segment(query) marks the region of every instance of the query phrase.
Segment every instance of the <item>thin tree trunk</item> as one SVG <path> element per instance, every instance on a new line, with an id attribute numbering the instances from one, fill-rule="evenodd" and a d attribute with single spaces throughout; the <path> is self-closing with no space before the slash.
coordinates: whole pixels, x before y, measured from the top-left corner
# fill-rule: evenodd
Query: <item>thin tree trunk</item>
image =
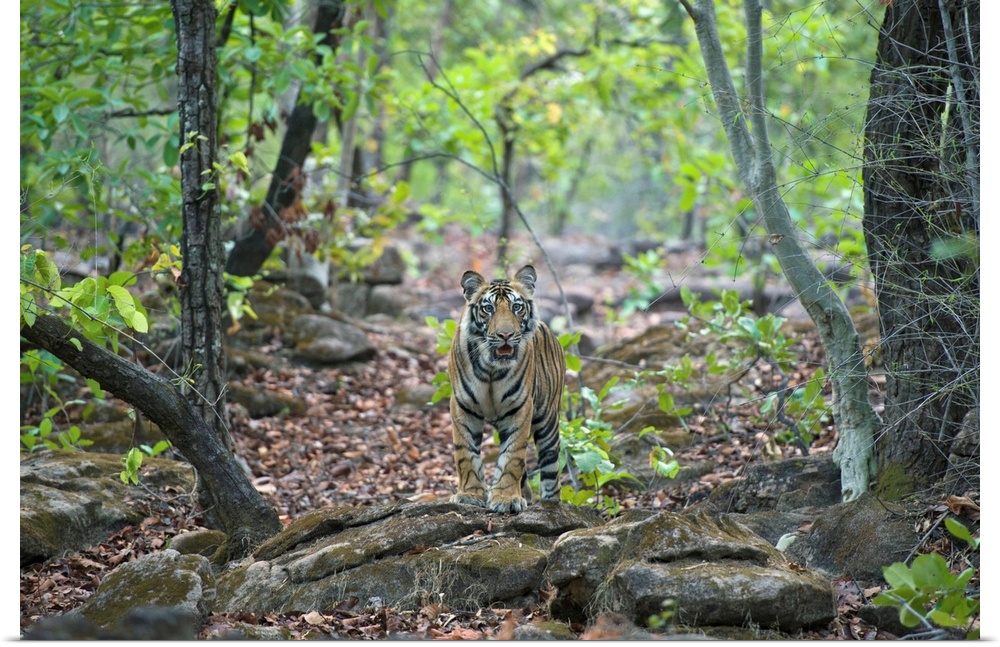
<path id="1" fill-rule="evenodd" d="M 951 443 L 968 412 L 979 407 L 979 280 L 978 259 L 979 215 L 979 3 L 959 0 L 897 0 L 886 8 L 873 70 L 866 123 L 864 180 L 865 212 L 863 224 L 879 310 L 882 356 L 886 374 L 885 433 L 879 442 L 879 493 L 893 499 L 931 486 L 945 473 Z M 940 255 L 932 250 L 943 241 L 975 241 L 975 254 Z"/>
<path id="2" fill-rule="evenodd" d="M 171 4 L 176 24 L 178 51 L 178 101 L 181 141 L 188 148 L 180 154 L 183 232 L 181 239 L 183 270 L 180 278 L 182 355 L 185 371 L 192 379 L 188 396 L 216 437 L 227 447 L 232 448 L 224 390 L 227 382 L 225 354 L 222 341 L 222 315 L 224 309 L 224 284 L 221 269 L 223 254 L 218 192 L 215 182 L 216 150 L 216 77 L 215 8 L 212 0 L 173 0 Z"/>
<path id="3" fill-rule="evenodd" d="M 500 102 L 495 111 L 495 118 L 500 130 L 502 142 L 502 150 L 499 187 L 501 196 L 501 206 L 500 223 L 498 231 L 497 254 L 498 267 L 505 268 L 507 261 L 507 250 L 514 220 L 512 176 L 513 161 L 515 148 L 517 126 L 510 121 L 510 109 L 506 102 Z"/>
<path id="4" fill-rule="evenodd" d="M 714 0 L 695 0 L 693 7 L 687 0 L 681 1 L 693 19 L 714 98 L 741 177 L 763 219 L 772 247 L 786 277 L 819 331 L 830 365 L 830 378 L 833 384 L 833 412 L 840 439 L 833 457 L 841 467 L 842 498 L 847 502 L 868 491 L 870 479 L 875 474 L 874 436 L 879 421 L 868 397 L 867 374 L 858 336 L 847 309 L 799 243 L 796 230 L 779 191 L 767 133 L 766 109 L 763 96 L 761 10 L 758 0 L 746 0 L 744 4 L 747 23 L 747 78 L 749 123 L 734 86 L 716 26 Z"/>
<path id="5" fill-rule="evenodd" d="M 301 95 L 289 118 L 285 134 L 262 210 L 262 217 L 249 223 L 249 232 L 236 240 L 227 260 L 225 269 L 228 273 L 241 276 L 251 276 L 257 272 L 273 250 L 277 241 L 281 239 L 283 230 L 282 211 L 293 205 L 300 194 L 302 167 L 310 151 L 312 137 L 317 125 L 312 103 L 302 101 Z M 326 0 L 319 3 L 313 32 L 325 34 L 322 43 L 336 50 L 339 45 L 339 37 L 332 32 L 343 25 L 345 6 L 343 0 Z M 339 112 L 334 112 L 335 121 L 340 124 Z"/>
<path id="6" fill-rule="evenodd" d="M 181 392 L 187 397 L 188 407 L 180 412 L 177 404 L 157 406 L 148 416 L 162 426 L 168 409 L 185 419 L 183 432 L 176 434 L 176 422 L 165 421 L 175 429 L 174 437 L 167 436 L 199 473 L 198 495 L 204 514 L 211 524 L 221 526 L 237 542 L 228 549 L 240 552 L 279 529 L 276 515 L 250 485 L 233 452 L 233 442 L 229 432 L 225 393 L 227 379 L 225 354 L 222 338 L 222 315 L 225 311 L 223 278 L 221 268 L 223 253 L 216 172 L 216 77 L 215 8 L 212 0 L 171 0 L 175 20 L 178 50 L 178 103 L 181 140 L 185 147 L 180 156 L 183 231 L 181 241 L 183 268 L 181 278 L 181 334 L 186 380 L 180 383 Z M 128 401 L 139 407 L 156 396 L 135 392 Z M 124 395 L 130 388 L 120 384 L 111 389 Z M 196 428 L 202 437 L 200 444 L 191 434 Z M 261 519 L 246 517 L 248 509 Z M 98 379 L 111 386 L 106 376 Z"/>
<path id="7" fill-rule="evenodd" d="M 202 412 L 189 401 L 174 384 L 88 340 L 57 317 L 44 315 L 38 317 L 32 327 L 22 326 L 20 333 L 26 339 L 56 356 L 84 376 L 98 381 L 105 389 L 134 406 L 157 425 L 177 450 L 184 455 L 197 472 L 199 491 L 205 495 L 200 504 L 214 510 L 228 536 L 227 544 L 214 556 L 215 563 L 222 563 L 245 556 L 265 539 L 277 533 L 281 527 L 277 514 L 251 485 L 232 453 L 207 424 Z"/>

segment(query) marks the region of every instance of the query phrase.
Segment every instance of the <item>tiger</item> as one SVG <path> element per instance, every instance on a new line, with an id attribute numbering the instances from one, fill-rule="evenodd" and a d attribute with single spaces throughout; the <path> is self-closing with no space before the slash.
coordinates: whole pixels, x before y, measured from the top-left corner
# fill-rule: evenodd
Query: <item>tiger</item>
<path id="1" fill-rule="evenodd" d="M 559 496 L 559 420 L 566 367 L 565 356 L 559 341 L 538 315 L 532 299 L 537 275 L 533 265 L 525 265 L 518 270 L 512 279 L 500 278 L 487 282 L 481 274 L 471 270 L 464 272 L 460 282 L 466 302 L 452 341 L 448 364 L 448 373 L 452 387 L 450 407 L 458 485 L 452 501 L 480 506 L 499 513 L 518 513 L 527 508 L 530 490 L 527 486 L 526 455 L 529 436 L 534 438 L 541 483 L 541 499 L 557 500 Z M 500 450 L 492 484 L 488 492 L 484 484 L 481 450 L 485 422 L 494 425 L 499 435 Z"/>

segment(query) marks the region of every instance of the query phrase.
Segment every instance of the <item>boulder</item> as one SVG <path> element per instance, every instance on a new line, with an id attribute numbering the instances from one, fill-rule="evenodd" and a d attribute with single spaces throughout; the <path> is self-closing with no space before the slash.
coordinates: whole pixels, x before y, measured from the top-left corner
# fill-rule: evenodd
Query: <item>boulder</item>
<path id="1" fill-rule="evenodd" d="M 283 254 L 286 264 L 286 268 L 271 270 L 265 276 L 270 283 L 281 284 L 306 298 L 314 309 L 320 310 L 325 303 L 330 282 L 330 263 L 326 261 L 321 261 L 311 254 L 300 250 L 292 250 L 284 249 Z"/>
<path id="2" fill-rule="evenodd" d="M 911 550 L 918 545 L 920 538 L 915 529 L 914 516 L 919 516 L 922 509 L 916 508 L 911 516 L 902 504 L 879 500 L 869 493 L 851 502 L 838 504 L 822 510 L 810 526 L 785 552 L 789 557 L 832 578 L 850 577 L 862 582 L 879 583 L 884 582 L 882 567 L 906 560 Z"/>
<path id="3" fill-rule="evenodd" d="M 108 629 L 102 628 L 76 612 L 70 612 L 60 615 L 44 617 L 26 630 L 23 639 L 28 640 L 76 640 L 103 640 L 134 641 L 138 640 L 185 641 L 196 639 L 202 619 L 198 614 L 179 607 L 161 607 L 139 606 L 128 611 L 115 628 Z"/>
<path id="4" fill-rule="evenodd" d="M 95 452 L 115 454 L 125 454 L 133 446 L 147 445 L 151 447 L 160 441 L 166 439 L 165 435 L 160 431 L 158 426 L 143 417 L 138 424 L 134 421 L 128 418 L 116 421 L 102 422 L 94 422 L 88 421 L 80 425 L 81 437 L 93 443 L 86 448 L 91 452 Z"/>
<path id="5" fill-rule="evenodd" d="M 218 612 L 287 612 L 326 608 L 353 595 L 367 605 L 418 608 L 430 601 L 460 608 L 474 608 L 495 603 L 521 603 L 540 589 L 548 550 L 557 535 L 566 530 L 600 524 L 600 518 L 594 511 L 546 503 L 536 504 L 518 516 L 495 515 L 477 507 L 447 502 L 425 503 L 400 503 L 366 508 L 334 508 L 317 511 L 290 524 L 283 532 L 262 545 L 250 561 L 220 576 Z"/>
<path id="6" fill-rule="evenodd" d="M 247 298 L 256 315 L 256 319 L 247 317 L 242 320 L 244 327 L 249 329 L 258 327 L 285 329 L 293 319 L 301 315 L 313 313 L 314 309 L 306 297 L 291 289 L 275 285 L 267 281 L 256 281 Z"/>
<path id="7" fill-rule="evenodd" d="M 335 364 L 353 361 L 364 361 L 374 357 L 376 350 L 364 331 L 350 324 L 323 315 L 305 314 L 293 319 L 287 332 L 290 340 L 294 346 L 297 357 L 306 362 L 320 364 Z"/>
<path id="8" fill-rule="evenodd" d="M 375 285 L 370 291 L 365 311 L 366 315 L 384 314 L 394 318 L 400 318 L 408 308 L 420 305 L 421 301 L 410 288 L 400 285 Z"/>
<path id="9" fill-rule="evenodd" d="M 182 555 L 195 554 L 211 558 L 218 548 L 224 545 L 227 538 L 226 532 L 214 529 L 200 529 L 177 534 L 169 540 L 168 548 L 175 550 Z"/>
<path id="10" fill-rule="evenodd" d="M 227 391 L 230 402 L 237 403 L 245 407 L 248 415 L 255 419 L 277 415 L 286 412 L 296 415 L 302 415 L 306 412 L 307 406 L 304 399 L 295 395 L 268 390 L 264 388 L 251 388 L 238 383 L 230 383 Z"/>
<path id="11" fill-rule="evenodd" d="M 748 623 L 788 632 L 827 622 L 837 615 L 829 580 L 799 567 L 792 567 L 781 553 L 753 533 L 733 520 L 704 513 L 685 515 L 663 512 L 653 515 L 627 515 L 600 527 L 565 532 L 554 545 L 544 577 L 560 590 L 552 607 L 556 614 L 572 616 L 600 611 L 619 613 L 640 623 L 661 611 L 665 600 L 674 601 L 677 622 L 699 626 L 728 625 L 744 626 Z"/>
<path id="12" fill-rule="evenodd" d="M 134 610 L 145 607 L 174 609 L 190 617 L 201 619 L 207 617 L 215 597 L 215 579 L 208 559 L 199 555 L 182 555 L 175 550 L 167 549 L 161 552 L 144 555 L 115 569 L 104 578 L 97 590 L 81 607 L 74 611 L 98 628 L 105 630 L 122 630 L 124 621 Z"/>
<path id="13" fill-rule="evenodd" d="M 329 508 L 306 515 L 260 546 L 252 557 L 218 576 L 216 612 L 288 613 L 330 608 L 343 599 L 356 598 L 364 605 L 415 609 L 432 602 L 462 610 L 494 605 L 514 607 L 538 603 L 542 593 L 555 596 L 550 603 L 554 619 L 578 622 L 602 612 L 617 613 L 640 625 L 662 610 L 662 601 L 672 599 L 678 604 L 677 620 L 699 626 L 752 624 L 788 632 L 829 621 L 835 614 L 832 589 L 827 579 L 792 564 L 772 546 L 733 520 L 705 513 L 684 516 L 669 513 L 631 512 L 606 524 L 594 511 L 549 502 L 535 503 L 519 515 L 498 515 L 474 506 L 445 502 L 423 503 L 402 502 L 364 508 Z"/>
<path id="14" fill-rule="evenodd" d="M 398 248 L 392 245 L 388 245 L 383 248 L 381 255 L 375 261 L 361 269 L 362 280 L 369 285 L 398 285 L 403 283 L 406 269 L 406 264 Z"/>
<path id="15" fill-rule="evenodd" d="M 755 463 L 747 467 L 744 476 L 724 484 L 714 490 L 708 500 L 720 510 L 729 512 L 788 511 L 809 507 L 824 507 L 839 503 L 841 499 L 840 470 L 834 463 L 830 454 L 792 458 L 770 463 Z"/>
<path id="16" fill-rule="evenodd" d="M 126 501 L 130 487 L 122 483 L 119 476 L 122 469 L 119 455 L 74 451 L 45 451 L 22 455 L 20 470 L 20 540 L 22 565 L 46 559 L 101 542 L 111 534 L 128 524 L 140 522 L 144 515 Z M 170 485 L 184 491 L 194 490 L 194 472 L 189 465 L 166 459 L 145 458 L 140 472 L 143 483 L 157 487 Z"/>

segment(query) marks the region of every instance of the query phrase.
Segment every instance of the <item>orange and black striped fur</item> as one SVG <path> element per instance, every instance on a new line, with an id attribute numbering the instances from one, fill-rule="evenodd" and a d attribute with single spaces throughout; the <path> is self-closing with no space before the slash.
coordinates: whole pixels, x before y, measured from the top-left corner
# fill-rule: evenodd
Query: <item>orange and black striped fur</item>
<path id="1" fill-rule="evenodd" d="M 541 480 L 542 499 L 559 499 L 559 418 L 565 375 L 565 357 L 559 342 L 537 315 L 533 299 L 536 273 L 532 265 L 525 265 L 510 279 L 495 279 L 489 283 L 475 271 L 466 271 L 460 281 L 467 301 L 454 337 L 449 358 L 449 374 L 452 386 L 451 409 L 456 464 L 459 481 L 453 501 L 485 506 L 494 511 L 518 513 L 527 507 L 526 454 L 529 437 L 534 437 Z M 484 484 L 481 450 L 485 422 L 495 425 L 500 439 L 500 452 L 492 484 L 488 492 Z"/>

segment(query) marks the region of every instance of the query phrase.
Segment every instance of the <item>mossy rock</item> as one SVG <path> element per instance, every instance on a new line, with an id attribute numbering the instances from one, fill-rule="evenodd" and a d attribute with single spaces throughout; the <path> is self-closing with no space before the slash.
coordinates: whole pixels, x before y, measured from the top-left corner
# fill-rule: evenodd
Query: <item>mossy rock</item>
<path id="1" fill-rule="evenodd" d="M 118 567 L 104 578 L 95 594 L 80 607 L 78 613 L 98 627 L 104 629 L 117 629 L 134 609 L 149 606 L 181 609 L 202 618 L 207 617 L 215 596 L 215 580 L 208 559 L 197 555 L 182 555 L 176 551 L 168 549 L 161 552 L 146 555 Z"/>

